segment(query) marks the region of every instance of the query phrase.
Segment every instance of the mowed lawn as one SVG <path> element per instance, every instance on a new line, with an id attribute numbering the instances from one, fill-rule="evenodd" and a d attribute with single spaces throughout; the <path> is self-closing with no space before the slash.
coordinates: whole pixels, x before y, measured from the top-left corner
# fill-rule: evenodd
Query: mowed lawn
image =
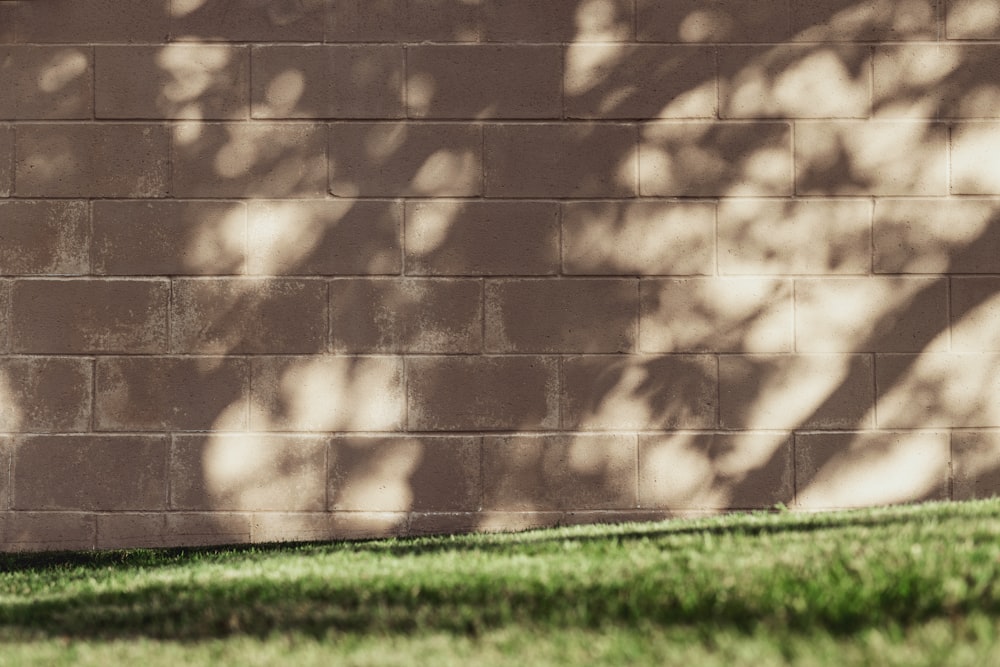
<path id="1" fill-rule="evenodd" d="M 569 528 L 513 534 L 305 545 L 0 556 L 0 665 L 42 664 L 93 665 L 125 664 L 342 665 L 582 665 L 586 664 L 713 665 L 1000 665 L 1000 502 L 992 500 L 813 515 L 784 513 L 733 515 L 709 519 Z"/>

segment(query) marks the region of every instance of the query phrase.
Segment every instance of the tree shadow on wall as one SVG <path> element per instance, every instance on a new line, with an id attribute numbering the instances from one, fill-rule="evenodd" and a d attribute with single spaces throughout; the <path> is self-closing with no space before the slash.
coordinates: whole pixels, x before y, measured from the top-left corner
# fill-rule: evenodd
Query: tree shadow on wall
<path id="1" fill-rule="evenodd" d="M 244 529 L 273 537 L 512 525 L 590 519 L 606 511 L 710 511 L 782 504 L 823 507 L 973 496 L 1000 471 L 989 434 L 941 428 L 997 426 L 995 280 L 996 201 L 943 196 L 996 193 L 992 173 L 969 168 L 991 126 L 958 120 L 991 116 L 997 94 L 987 45 L 910 45 L 905 39 L 936 37 L 938 4 L 838 1 L 757 7 L 746 17 L 730 3 L 660 3 L 587 0 L 542 4 L 445 0 L 381 2 L 176 2 L 160 7 L 43 1 L 0 4 L 1 33 L 8 42 L 58 42 L 37 58 L 12 51 L 23 74 L 0 141 L 17 142 L 14 197 L 92 198 L 91 276 L 170 276 L 171 330 L 158 354 L 175 354 L 181 379 L 171 386 L 154 362 L 117 357 L 135 350 L 95 348 L 100 431 L 170 431 L 171 511 L 288 512 L 286 527 Z M 99 128 L 132 125 L 139 157 L 123 159 Z M 91 118 L 96 130 L 32 120 Z M 92 56 L 72 42 L 134 42 L 152 45 L 96 45 Z M 52 247 L 52 273 L 61 273 L 65 249 Z M 93 108 L 85 79 L 91 67 L 97 76 Z M 469 41 L 453 53 L 437 42 Z M 155 419 L 146 417 L 151 401 L 164 406 Z M 108 26 L 127 19 L 127 38 Z M 0 249 L 5 274 L 19 274 Z M 343 45 L 279 43 L 323 39 Z"/>

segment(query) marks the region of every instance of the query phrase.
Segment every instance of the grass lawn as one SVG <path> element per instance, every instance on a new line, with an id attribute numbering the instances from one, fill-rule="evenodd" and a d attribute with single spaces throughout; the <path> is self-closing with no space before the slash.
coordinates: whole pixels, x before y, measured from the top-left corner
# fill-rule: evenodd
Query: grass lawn
<path id="1" fill-rule="evenodd" d="M 386 665 L 579 665 L 583 664 L 716 665 L 1000 665 L 1000 501 L 977 501 L 817 515 L 757 514 L 661 523 L 569 528 L 516 534 L 281 546 L 0 556 L 0 665 L 213 664 Z"/>

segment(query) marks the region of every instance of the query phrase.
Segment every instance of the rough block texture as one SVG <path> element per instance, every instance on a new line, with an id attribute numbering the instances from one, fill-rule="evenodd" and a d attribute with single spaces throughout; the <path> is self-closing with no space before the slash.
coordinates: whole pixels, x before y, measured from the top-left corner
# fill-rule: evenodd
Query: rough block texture
<path id="1" fill-rule="evenodd" d="M 641 520 L 783 506 L 807 510 L 1000 494 L 1000 258 L 1000 11 L 988 0 L 149 0 L 0 0 L 0 550 L 151 547 L 505 530 L 601 521 Z"/>
<path id="2" fill-rule="evenodd" d="M 249 112 L 248 87 L 250 55 L 246 47 L 219 45 L 198 45 L 172 44 L 168 46 L 99 46 L 95 48 L 95 114 L 98 118 L 127 119 L 169 118 L 212 119 L 245 118 Z"/>
<path id="3" fill-rule="evenodd" d="M 168 193 L 168 128 L 161 124 L 71 124 L 20 124 L 15 127 L 16 181 L 15 194 L 20 197 L 162 197 Z"/>

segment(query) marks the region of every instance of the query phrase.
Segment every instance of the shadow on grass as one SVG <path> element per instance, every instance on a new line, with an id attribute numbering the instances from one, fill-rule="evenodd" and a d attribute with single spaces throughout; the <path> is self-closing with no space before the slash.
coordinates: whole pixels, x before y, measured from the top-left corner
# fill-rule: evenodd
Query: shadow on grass
<path id="1" fill-rule="evenodd" d="M 29 581 L 50 581 L 33 592 L 29 582 L 0 597 L 0 639 L 71 637 L 105 639 L 141 637 L 193 640 L 240 635 L 264 637 L 284 631 L 319 637 L 348 633 L 401 634 L 440 632 L 471 636 L 510 624 L 538 629 L 619 625 L 683 626 L 751 632 L 761 627 L 803 631 L 820 627 L 833 634 L 852 634 L 866 627 L 960 618 L 969 613 L 1000 615 L 1000 559 L 996 558 L 996 527 L 985 522 L 998 516 L 1000 505 L 996 501 L 809 516 L 749 516 L 651 526 L 648 531 L 628 526 L 506 535 L 325 544 L 290 544 L 232 548 L 36 555 L 4 558 L 4 569 Z M 915 546 L 937 551 L 932 560 L 913 556 Z M 790 536 L 790 541 L 753 542 L 761 535 Z M 961 593 L 942 584 L 947 576 L 960 582 Z M 284 554 L 303 561 L 291 564 L 271 558 Z M 46 578 L 53 569 L 68 569 L 63 578 Z M 221 567 L 196 573 L 197 564 Z"/>

